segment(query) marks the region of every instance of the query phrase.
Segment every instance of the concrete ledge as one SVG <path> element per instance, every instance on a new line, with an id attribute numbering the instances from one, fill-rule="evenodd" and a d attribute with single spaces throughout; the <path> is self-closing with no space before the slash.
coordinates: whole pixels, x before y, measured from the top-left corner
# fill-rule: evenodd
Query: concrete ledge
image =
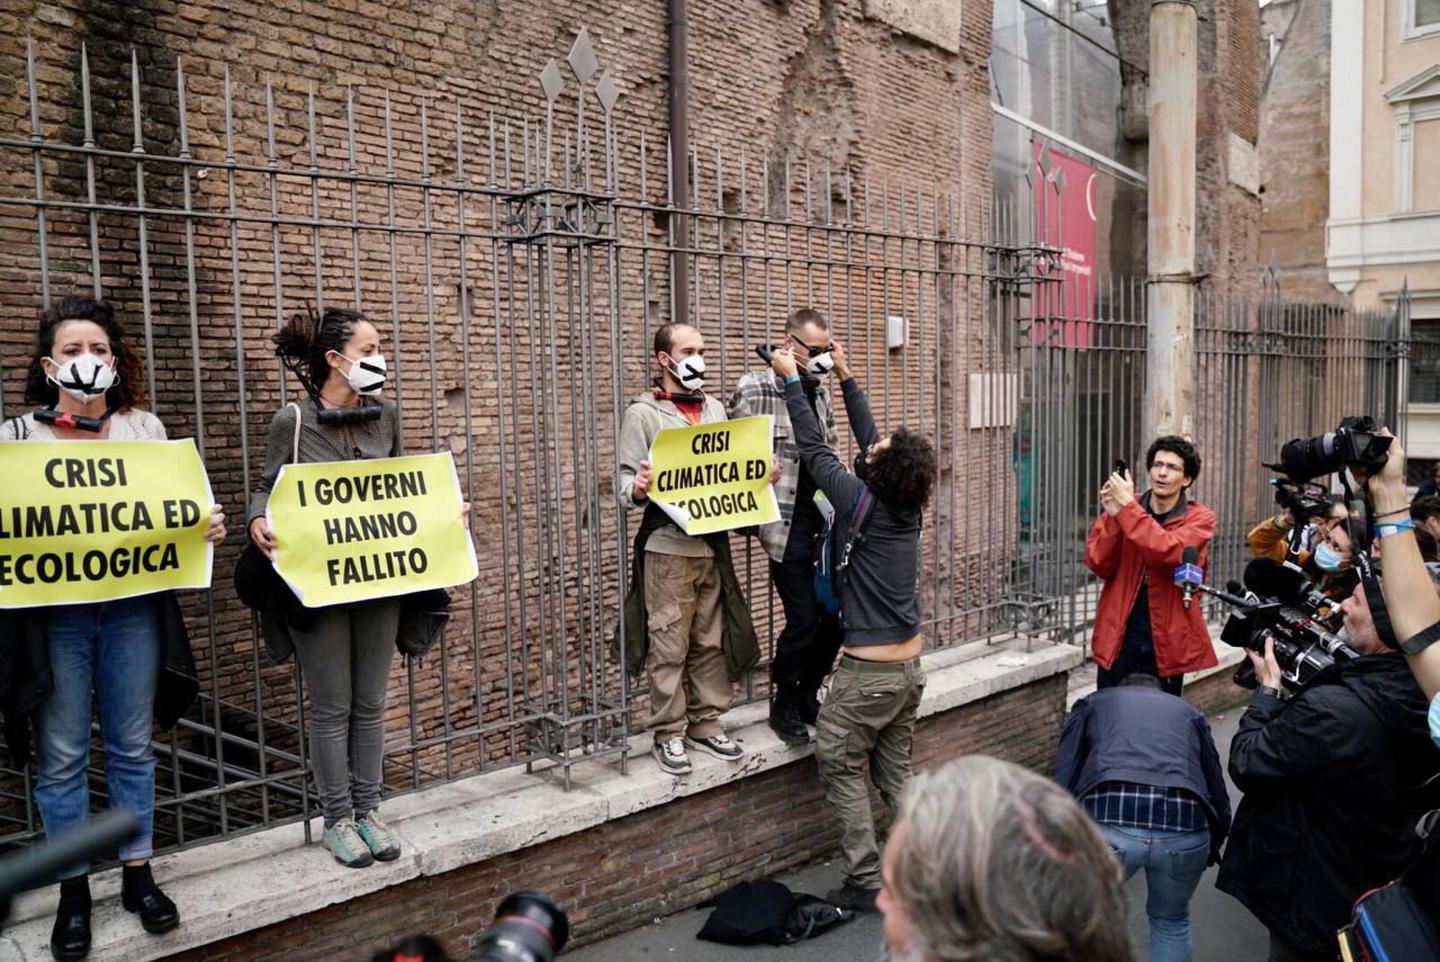
<path id="1" fill-rule="evenodd" d="M 95 942 L 90 959 L 142 962 L 194 948 L 303 915 L 420 877 L 437 875 L 516 851 L 808 758 L 814 746 L 786 747 L 766 726 L 767 706 L 762 703 L 738 707 L 725 717 L 730 734 L 748 750 L 744 760 L 735 765 L 697 753 L 694 773 L 680 780 L 660 772 L 648 757 L 649 735 L 634 736 L 629 775 L 621 775 L 614 760 L 584 762 L 571 768 L 572 789 L 563 791 L 559 769 L 537 765 L 534 775 L 517 768 L 498 771 L 386 801 L 386 819 L 402 838 L 404 855 L 395 862 L 354 871 L 340 866 L 317 844 L 305 846 L 299 825 L 287 825 L 226 842 L 207 845 L 155 859 L 155 873 L 180 908 L 184 924 L 164 937 L 150 937 L 118 903 L 119 871 L 114 869 L 93 876 Z M 959 646 L 925 655 L 927 686 L 919 715 L 932 716 L 1075 669 L 1085 658 L 1079 647 L 1002 639 Z M 50 959 L 48 944 L 56 896 L 53 888 L 22 897 L 16 904 L 11 926 L 0 937 L 0 962 L 39 962 Z M 316 839 L 320 834 L 320 821 L 311 822 Z"/>

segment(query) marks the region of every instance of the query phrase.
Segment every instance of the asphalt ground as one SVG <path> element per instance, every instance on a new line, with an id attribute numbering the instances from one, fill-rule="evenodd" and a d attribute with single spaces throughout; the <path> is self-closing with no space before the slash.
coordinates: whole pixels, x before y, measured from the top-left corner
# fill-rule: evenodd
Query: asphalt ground
<path id="1" fill-rule="evenodd" d="M 695 936 L 703 924 L 709 910 L 695 909 L 673 915 L 627 933 L 562 954 L 564 962 L 647 962 L 651 960 L 679 960 L 683 962 L 726 962 L 780 960 L 787 962 L 878 962 L 885 959 L 880 916 L 868 914 L 817 938 L 791 946 L 732 947 L 698 940 Z M 1235 900 L 1214 888 L 1216 867 L 1210 867 L 1191 902 L 1196 962 L 1244 962 L 1266 958 L 1269 939 L 1264 928 Z M 1138 960 L 1148 958 L 1148 926 L 1144 910 L 1145 888 L 1143 872 L 1127 883 L 1128 921 Z M 825 861 L 779 878 L 793 890 L 820 895 L 840 882 L 839 866 Z M 1242 707 L 1210 719 L 1221 758 L 1226 758 Z M 1231 784 L 1232 805 L 1238 805 L 1239 794 Z"/>

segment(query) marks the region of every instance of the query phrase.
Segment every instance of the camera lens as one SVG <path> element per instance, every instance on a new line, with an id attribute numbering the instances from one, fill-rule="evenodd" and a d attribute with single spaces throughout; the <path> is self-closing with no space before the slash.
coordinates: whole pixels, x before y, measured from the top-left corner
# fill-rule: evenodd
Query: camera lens
<path id="1" fill-rule="evenodd" d="M 1304 439 L 1293 439 L 1283 446 L 1280 453 L 1280 463 L 1286 475 L 1293 480 L 1304 481 L 1340 470 L 1343 466 L 1343 457 L 1336 447 L 1334 431 L 1323 435 Z"/>
<path id="2" fill-rule="evenodd" d="M 568 940 L 569 929 L 566 915 L 550 897 L 537 891 L 521 891 L 508 896 L 498 906 L 494 923 L 482 934 L 470 962 L 551 962 Z"/>

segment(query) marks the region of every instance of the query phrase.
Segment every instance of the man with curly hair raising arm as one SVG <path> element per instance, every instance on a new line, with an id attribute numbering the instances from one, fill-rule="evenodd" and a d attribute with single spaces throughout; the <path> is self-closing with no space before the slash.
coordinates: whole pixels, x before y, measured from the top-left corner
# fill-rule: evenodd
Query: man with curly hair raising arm
<path id="1" fill-rule="evenodd" d="M 785 398 L 803 465 L 834 509 L 834 550 L 839 568 L 835 576 L 844 640 L 841 654 L 819 712 L 816 739 L 820 776 L 840 825 L 845 881 L 826 898 L 843 907 L 874 912 L 881 883 L 881 862 L 865 775 L 869 770 L 882 799 L 893 816 L 911 769 L 911 751 L 915 720 L 925 681 L 919 658 L 923 644 L 917 580 L 922 511 L 937 477 L 936 449 L 926 437 L 902 427 L 883 438 L 878 434 L 865 394 L 850 373 L 842 345 L 832 342 L 834 369 L 841 382 L 846 412 L 859 448 L 853 476 L 826 442 L 825 434 L 805 396 L 793 352 L 777 349 L 771 365 L 785 385 Z M 861 527 L 857 537 L 851 538 L 852 523 Z"/>

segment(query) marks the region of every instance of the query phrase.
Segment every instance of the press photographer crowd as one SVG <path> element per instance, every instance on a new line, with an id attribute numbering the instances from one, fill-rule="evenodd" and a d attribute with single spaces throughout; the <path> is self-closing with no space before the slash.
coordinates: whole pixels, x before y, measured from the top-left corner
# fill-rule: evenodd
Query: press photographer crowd
<path id="1" fill-rule="evenodd" d="M 922 695 L 921 526 L 940 465 L 934 441 L 909 425 L 880 425 L 825 314 L 807 307 L 777 321 L 774 342 L 724 399 L 706 367 L 703 332 L 681 322 L 660 326 L 649 349 L 653 383 L 625 407 L 616 444 L 614 494 L 638 522 L 615 652 L 648 690 L 647 745 L 666 782 L 693 772 L 692 750 L 738 764 L 747 751 L 722 725 L 737 683 L 760 663 L 762 645 L 732 555 L 732 536 L 754 538 L 784 613 L 770 663 L 769 728 L 788 746 L 810 745 L 839 839 L 842 876 L 823 899 L 749 886 L 720 895 L 706 930 L 718 942 L 796 941 L 867 912 L 881 912 L 887 956 L 895 962 L 1119 962 L 1133 958 L 1123 883 L 1144 869 L 1151 962 L 1191 960 L 1197 939 L 1189 906 L 1206 870 L 1268 930 L 1270 962 L 1440 962 L 1440 501 L 1434 482 L 1411 499 L 1401 442 L 1368 417 L 1348 417 L 1331 433 L 1286 443 L 1273 466 L 1276 512 L 1251 528 L 1244 576 L 1217 586 L 1208 579 L 1217 516 L 1191 495 L 1203 458 L 1187 437 L 1156 437 L 1135 470 L 1120 459 L 1104 482 L 1082 561 L 1102 583 L 1090 643 L 1098 681 L 1066 718 L 1052 778 L 973 754 L 913 775 L 910 760 Z M 183 913 L 154 877 L 155 722 L 170 727 L 196 697 L 195 665 L 175 591 L 208 586 L 226 522 L 194 444 L 171 440 L 146 404 L 142 358 L 107 304 L 69 296 L 43 314 L 24 395 L 35 409 L 0 426 L 0 683 L 8 749 L 27 772 L 48 843 L 0 861 L 0 923 L 17 892 L 59 883 L 50 952 L 59 961 L 86 959 L 91 947 L 90 861 L 119 858 L 123 907 L 155 936 L 176 929 Z M 467 501 L 449 453 L 406 456 L 377 323 L 354 310 L 298 314 L 274 335 L 274 350 L 305 394 L 274 412 L 247 516 L 247 545 L 231 575 L 277 662 L 296 656 L 307 702 L 308 750 L 328 858 L 355 870 L 398 858 L 406 841 L 381 818 L 386 699 L 396 655 L 423 655 L 443 630 L 450 589 L 478 576 Z M 507 897 L 468 952 L 476 962 L 547 962 L 567 944 L 568 917 L 548 896 L 528 890 Z M 1220 640 L 1247 652 L 1235 681 L 1252 692 L 1225 760 L 1205 716 L 1184 698 L 1185 676 L 1219 665 L 1211 630 L 1221 610 Z M 355 955 L 381 962 L 442 962 L 460 957 L 419 933 Z M 90 820 L 91 700 L 96 702 L 111 816 Z M 841 458 L 836 387 L 857 454 Z M 1232 814 L 1226 771 L 1242 799 Z"/>

